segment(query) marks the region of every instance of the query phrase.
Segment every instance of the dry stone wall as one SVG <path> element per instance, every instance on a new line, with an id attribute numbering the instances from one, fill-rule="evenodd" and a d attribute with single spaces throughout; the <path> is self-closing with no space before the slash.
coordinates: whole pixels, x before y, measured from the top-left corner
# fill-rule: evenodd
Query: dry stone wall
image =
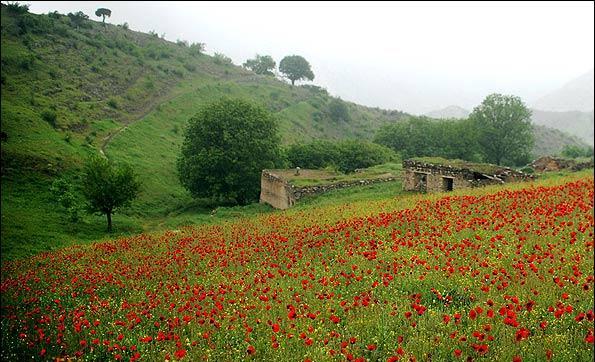
<path id="1" fill-rule="evenodd" d="M 300 199 L 304 197 L 322 194 L 333 190 L 342 189 L 379 183 L 384 182 L 395 181 L 397 177 L 386 177 L 370 179 L 347 181 L 338 182 L 324 185 L 320 185 L 304 186 L 300 187 L 290 184 L 285 180 L 271 171 L 263 169 L 261 177 L 261 187 L 260 202 L 269 204 L 278 209 L 286 209 L 294 205 Z"/>

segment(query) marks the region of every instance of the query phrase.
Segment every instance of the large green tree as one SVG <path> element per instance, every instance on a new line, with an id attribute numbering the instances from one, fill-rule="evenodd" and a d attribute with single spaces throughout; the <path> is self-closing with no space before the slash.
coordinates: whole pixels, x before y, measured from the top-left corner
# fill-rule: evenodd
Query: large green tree
<path id="1" fill-rule="evenodd" d="M 254 59 L 249 59 L 242 65 L 246 68 L 249 69 L 258 74 L 269 75 L 274 75 L 273 71 L 276 67 L 276 63 L 271 56 L 266 55 L 262 56 L 257 54 Z"/>
<path id="2" fill-rule="evenodd" d="M 476 128 L 479 142 L 486 161 L 499 165 L 505 164 L 516 165 L 525 163 L 530 160 L 532 147 L 534 143 L 531 121 L 531 112 L 519 97 L 510 95 L 492 94 L 486 97 L 481 104 L 474 109 L 470 117 Z"/>
<path id="3" fill-rule="evenodd" d="M 247 101 L 236 99 L 223 99 L 205 106 L 189 121 L 177 166 L 181 184 L 195 197 L 205 197 L 245 204 L 258 199 L 262 169 L 273 168 L 280 158 L 280 140 L 277 123 L 270 112 L 261 106 Z"/>
<path id="4" fill-rule="evenodd" d="M 129 205 L 132 200 L 137 197 L 141 184 L 133 170 L 130 166 L 126 165 L 117 166 L 108 160 L 98 156 L 89 159 L 84 167 L 82 192 L 87 200 L 89 211 L 107 215 L 107 228 L 110 233 L 112 229 L 112 214 L 119 208 Z"/>
<path id="5" fill-rule="evenodd" d="M 279 65 L 279 71 L 284 74 L 287 78 L 291 80 L 293 86 L 296 80 L 306 79 L 311 81 L 314 79 L 314 75 L 311 69 L 311 67 L 307 60 L 301 56 L 297 55 L 290 55 L 292 56 L 287 56 L 282 59 Z"/>

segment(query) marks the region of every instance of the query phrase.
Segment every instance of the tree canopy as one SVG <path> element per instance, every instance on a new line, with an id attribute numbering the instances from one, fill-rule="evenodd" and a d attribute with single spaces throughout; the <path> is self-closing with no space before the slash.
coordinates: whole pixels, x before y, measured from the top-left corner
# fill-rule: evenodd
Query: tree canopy
<path id="1" fill-rule="evenodd" d="M 422 116 L 420 117 L 411 117 L 405 120 L 383 126 L 377 131 L 374 141 L 390 148 L 399 153 L 404 158 L 427 156 L 437 156 L 452 159 L 461 159 L 478 162 L 482 160 L 482 154 L 478 142 L 476 129 L 470 120 L 436 120 Z"/>
<path id="2" fill-rule="evenodd" d="M 274 75 L 273 71 L 276 67 L 276 63 L 271 56 L 266 55 L 262 56 L 257 54 L 254 59 L 249 59 L 242 65 L 246 68 L 249 69 L 258 74 L 267 75 Z"/>
<path id="3" fill-rule="evenodd" d="M 181 184 L 196 198 L 202 197 L 217 199 L 221 201 L 233 201 L 239 204 L 245 204 L 258 199 L 260 187 L 260 177 L 263 169 L 272 168 L 280 161 L 279 135 L 277 123 L 270 112 L 261 106 L 247 101 L 236 99 L 222 99 L 205 106 L 189 121 L 177 166 Z"/>
<path id="4" fill-rule="evenodd" d="M 111 10 L 106 8 L 98 8 L 95 13 L 95 15 L 99 17 L 103 17 L 103 22 L 105 25 L 105 17 L 111 17 Z"/>
<path id="5" fill-rule="evenodd" d="M 127 165 L 117 166 L 108 160 L 98 156 L 89 159 L 84 167 L 82 192 L 88 203 L 88 207 L 89 211 L 107 215 L 108 232 L 112 230 L 112 224 L 111 215 L 119 208 L 129 205 L 131 201 L 137 197 L 141 184 L 131 167 Z"/>
<path id="6" fill-rule="evenodd" d="M 530 161 L 532 147 L 534 143 L 531 121 L 531 112 L 525 105 L 520 98 L 512 95 L 491 94 L 486 97 L 481 104 L 474 109 L 470 117 L 476 128 L 478 136 L 478 141 L 486 161 L 499 165 L 503 164 L 514 165 L 524 164 Z"/>
<path id="7" fill-rule="evenodd" d="M 306 79 L 311 81 L 314 79 L 314 75 L 311 69 L 311 67 L 307 60 L 301 56 L 297 55 L 290 55 L 292 56 L 287 56 L 282 59 L 279 65 L 279 71 L 284 74 L 287 78 L 291 80 L 293 86 L 296 80 Z"/>

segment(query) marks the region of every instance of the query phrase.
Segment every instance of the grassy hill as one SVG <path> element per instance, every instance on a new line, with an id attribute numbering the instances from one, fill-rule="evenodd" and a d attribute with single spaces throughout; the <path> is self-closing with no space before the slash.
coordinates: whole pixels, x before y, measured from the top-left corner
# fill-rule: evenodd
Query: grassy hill
<path id="1" fill-rule="evenodd" d="M 117 213 L 114 218 L 116 232 L 126 234 L 211 220 L 215 205 L 195 200 L 180 186 L 176 175 L 175 164 L 187 120 L 204 104 L 222 97 L 243 97 L 263 104 L 277 116 L 283 141 L 287 144 L 319 138 L 370 138 L 380 126 L 408 117 L 404 112 L 384 110 L 344 102 L 349 112 L 349 119 L 333 119 L 330 104 L 339 101 L 317 86 L 293 86 L 272 77 L 258 75 L 228 62 L 223 58 L 204 54 L 201 44 L 171 43 L 153 34 L 138 33 L 123 27 L 87 20 L 77 27 L 68 16 L 57 14 L 35 15 L 1 4 L 1 92 L 2 240 L 19 246 L 9 252 L 3 242 L 2 252 L 17 255 L 53 248 L 63 242 L 91 240 L 104 237 L 104 220 L 99 216 L 87 215 L 76 226 L 65 220 L 49 191 L 52 180 L 59 176 L 75 180 L 82 161 L 88 155 L 102 151 L 110 159 L 131 163 L 140 175 L 144 185 L 139 198 L 126 213 Z M 224 218 L 242 214 L 236 208 L 216 208 L 218 215 Z M 265 206 L 254 205 L 242 209 L 242 213 L 267 211 Z"/>
<path id="2" fill-rule="evenodd" d="M 246 98 L 262 103 L 277 115 L 283 140 L 286 144 L 316 138 L 370 138 L 378 127 L 387 122 L 393 122 L 405 116 L 403 112 L 382 110 L 345 102 L 350 114 L 349 120 L 333 120 L 328 107 L 334 99 L 324 89 L 313 86 L 293 86 L 271 77 L 261 76 L 229 63 L 225 59 L 204 54 L 200 45 L 168 42 L 153 34 L 138 33 L 122 27 L 87 20 L 77 28 L 68 16 L 58 14 L 36 15 L 2 4 L 1 72 L 2 184 L 2 240 L 25 240 L 21 249 L 36 248 L 40 250 L 53 246 L 58 240 L 95 239 L 104 236 L 103 221 L 99 216 L 86 216 L 80 224 L 72 225 L 64 220 L 49 191 L 52 180 L 58 176 L 75 178 L 82 161 L 88 155 L 102 151 L 111 159 L 130 162 L 140 174 L 144 185 L 140 198 L 126 214 L 116 214 L 115 222 L 119 233 L 135 233 L 173 222 L 171 218 L 185 212 L 207 219 L 214 206 L 194 201 L 178 183 L 174 166 L 186 122 L 203 104 L 225 96 Z M 182 215 L 180 223 L 190 222 Z"/>

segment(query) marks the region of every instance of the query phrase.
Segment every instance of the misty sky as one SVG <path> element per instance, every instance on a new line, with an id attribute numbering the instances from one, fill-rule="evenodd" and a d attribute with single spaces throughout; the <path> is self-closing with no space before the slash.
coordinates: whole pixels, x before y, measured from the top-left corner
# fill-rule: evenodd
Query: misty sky
<path id="1" fill-rule="evenodd" d="M 44 13 L 55 10 L 64 13 L 82 10 L 93 19 L 100 20 L 94 14 L 97 8 L 106 7 L 112 10 L 112 17 L 105 21 L 115 24 L 128 23 L 131 29 L 144 32 L 153 30 L 172 41 L 179 39 L 206 44 L 207 53 L 221 52 L 232 58 L 236 65 L 257 54 L 270 55 L 278 62 L 286 55 L 301 54 L 311 63 L 315 76 L 314 84 L 327 88 L 331 94 L 365 105 L 422 113 L 454 104 L 470 109 L 479 104 L 487 94 L 495 92 L 518 95 L 530 105 L 532 101 L 593 68 L 594 64 L 594 7 L 592 2 L 437 3 L 370 3 L 324 3 L 166 2 L 49 2 L 29 1 L 31 13 Z"/>

